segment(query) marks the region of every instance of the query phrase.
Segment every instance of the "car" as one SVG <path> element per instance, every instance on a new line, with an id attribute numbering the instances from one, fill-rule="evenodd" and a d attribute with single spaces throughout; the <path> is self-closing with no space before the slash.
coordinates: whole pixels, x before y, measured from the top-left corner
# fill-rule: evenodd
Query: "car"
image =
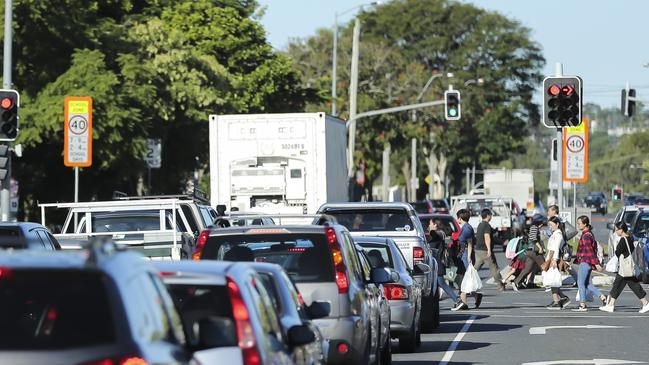
<path id="1" fill-rule="evenodd" d="M 5 249 L 36 249 L 52 251 L 61 249 L 60 244 L 47 228 L 42 225 L 37 223 L 27 222 L 8 223 L 4 222 L 0 224 L 0 250 Z"/>
<path id="2" fill-rule="evenodd" d="M 607 214 L 608 204 L 607 200 L 603 192 L 590 192 L 584 199 L 584 203 L 583 203 L 585 207 L 591 208 L 591 211 L 600 213 L 603 215 Z"/>
<path id="3" fill-rule="evenodd" d="M 448 202 L 444 199 L 428 199 L 423 201 L 411 202 L 410 204 L 415 210 L 418 214 L 439 213 L 449 213 L 449 207 Z"/>
<path id="4" fill-rule="evenodd" d="M 123 249 L 110 242 L 96 241 L 80 251 L 54 252 L 39 250 L 16 251 L 0 254 L 0 329 L 0 363 L 17 365 L 26 364 L 179 364 L 190 362 L 192 354 L 185 347 L 185 337 L 180 320 L 170 296 L 159 278 L 157 270 L 141 254 Z"/>
<path id="5" fill-rule="evenodd" d="M 646 201 L 648 200 L 644 195 L 640 194 L 629 194 L 624 196 L 624 203 L 627 205 L 636 205 L 636 202 L 641 201 L 641 203 Z"/>
<path id="6" fill-rule="evenodd" d="M 615 232 L 615 224 L 622 221 L 628 225 L 630 232 L 633 232 L 633 227 L 634 219 L 643 208 L 633 205 L 628 205 L 622 207 L 616 214 L 612 222 L 607 223 L 607 227 L 610 231 L 607 243 L 608 243 L 607 253 L 609 257 L 615 256 L 614 252 L 618 242 L 619 242 L 620 238 Z"/>
<path id="7" fill-rule="evenodd" d="M 403 256 L 393 239 L 381 237 L 354 237 L 354 241 L 365 251 L 373 268 L 380 267 L 388 267 L 397 274 L 394 283 L 388 283 L 383 285 L 385 295 L 389 302 L 391 315 L 390 320 L 390 334 L 392 338 L 397 338 L 399 342 L 399 351 L 404 352 L 414 352 L 419 345 L 420 337 L 421 289 L 413 277 L 413 271 L 408 266 Z M 423 269 L 415 265 L 415 271 Z"/>
<path id="8" fill-rule="evenodd" d="M 322 333 L 329 342 L 329 350 L 327 358 L 329 364 L 346 364 L 353 363 L 366 364 L 375 362 L 379 353 L 380 319 L 379 306 L 368 288 L 368 282 L 349 231 L 343 226 L 335 224 L 305 225 L 299 226 L 279 225 L 271 227 L 234 227 L 204 230 L 199 237 L 193 258 L 197 260 L 220 260 L 275 263 L 281 266 L 296 284 L 307 306 L 319 301 L 327 301 L 331 303 L 331 312 L 327 317 L 314 320 Z M 388 282 L 392 279 L 385 270 L 371 270 L 369 274 L 371 281 L 374 285 Z"/>
<path id="9" fill-rule="evenodd" d="M 226 362 L 219 352 L 211 353 L 213 349 L 239 347 L 241 355 L 241 364 L 293 364 L 289 354 L 293 346 L 303 346 L 315 340 L 315 335 L 309 328 L 301 325 L 292 326 L 284 336 L 282 326 L 261 276 L 248 264 L 231 262 L 187 261 L 160 261 L 153 264 L 161 272 L 164 283 L 171 293 L 187 334 L 187 342 L 190 348 L 202 350 L 201 356 L 195 356 L 199 362 L 205 364 Z"/>
<path id="10" fill-rule="evenodd" d="M 252 226 L 271 225 L 275 225 L 274 220 L 270 217 L 263 215 L 259 213 L 241 212 L 230 212 L 228 217 L 231 226 Z M 238 217 L 242 217 L 238 219 Z"/>
<path id="11" fill-rule="evenodd" d="M 634 241 L 638 241 L 649 237 L 649 209 L 639 209 L 637 213 L 633 219 L 631 224 L 629 228 L 629 233 L 633 236 Z"/>
<path id="12" fill-rule="evenodd" d="M 441 223 L 439 229 L 443 230 L 446 236 L 447 237 L 451 237 L 455 232 L 459 232 L 460 228 L 459 224 L 455 218 L 449 214 L 438 214 L 434 213 L 432 214 L 418 214 L 418 217 L 424 229 L 425 229 L 427 232 L 430 220 L 438 219 Z"/>
<path id="13" fill-rule="evenodd" d="M 252 268 L 259 274 L 267 290 L 275 311 L 278 315 L 285 339 L 290 339 L 291 328 L 298 326 L 304 326 L 314 333 L 314 341 L 301 345 L 291 347 L 290 352 L 293 362 L 297 365 L 306 365 L 325 364 L 328 347 L 328 343 L 318 328 L 312 320 L 327 317 L 331 310 L 331 303 L 322 301 L 312 302 L 310 306 L 306 306 L 296 286 L 281 266 L 269 263 L 251 263 Z"/>
<path id="14" fill-rule="evenodd" d="M 344 226 L 355 236 L 371 236 L 393 238 L 406 260 L 410 269 L 414 269 L 417 263 L 423 263 L 429 266 L 430 270 L 415 276 L 422 290 L 421 328 L 423 333 L 431 333 L 436 327 L 436 319 L 439 311 L 439 297 L 437 287 L 437 275 L 438 269 L 434 254 L 426 241 L 425 231 L 416 213 L 410 204 L 399 202 L 365 202 L 361 203 L 328 203 L 321 206 L 317 213 L 323 215 L 313 222 L 321 224 L 332 217 L 338 222 Z"/>

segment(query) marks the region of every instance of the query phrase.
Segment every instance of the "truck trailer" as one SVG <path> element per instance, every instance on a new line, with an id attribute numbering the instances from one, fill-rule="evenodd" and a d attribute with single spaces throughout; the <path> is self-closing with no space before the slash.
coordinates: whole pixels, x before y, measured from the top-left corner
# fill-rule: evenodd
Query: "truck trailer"
<path id="1" fill-rule="evenodd" d="M 251 211 L 270 214 L 314 214 L 321 205 L 328 202 L 348 202 L 346 146 L 347 142 L 346 124 L 343 120 L 319 112 L 315 113 L 218 115 L 209 115 L 210 176 L 212 207 L 224 203 L 231 211 L 234 207 L 240 211 Z"/>

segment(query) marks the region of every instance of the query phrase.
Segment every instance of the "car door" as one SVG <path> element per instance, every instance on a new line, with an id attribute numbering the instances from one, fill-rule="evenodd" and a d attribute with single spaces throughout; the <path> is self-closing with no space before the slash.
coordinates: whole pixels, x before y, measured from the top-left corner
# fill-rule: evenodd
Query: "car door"
<path id="1" fill-rule="evenodd" d="M 389 329 L 389 304 L 384 300 L 383 293 L 383 288 L 382 284 L 376 284 L 371 279 L 371 265 L 365 253 L 361 248 L 357 246 L 357 253 L 365 280 L 366 286 L 371 296 L 372 304 L 372 313 L 371 317 L 372 323 L 372 343 L 377 345 L 371 347 L 374 349 L 380 348 L 382 339 L 387 335 L 387 329 Z"/>

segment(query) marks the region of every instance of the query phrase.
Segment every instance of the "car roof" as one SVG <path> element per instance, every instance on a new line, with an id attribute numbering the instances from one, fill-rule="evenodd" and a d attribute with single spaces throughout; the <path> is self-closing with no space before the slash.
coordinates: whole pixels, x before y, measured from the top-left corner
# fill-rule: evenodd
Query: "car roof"
<path id="1" fill-rule="evenodd" d="M 228 261 L 202 260 L 198 261 L 184 260 L 179 261 L 159 261 L 153 262 L 153 266 L 162 273 L 166 281 L 170 281 L 188 283 L 193 280 L 209 278 L 208 283 L 214 285 L 225 285 L 227 281 L 226 276 L 236 276 L 237 269 L 244 264 Z M 168 276 L 165 273 L 174 273 Z M 169 276 L 174 278 L 169 280 Z M 201 283 L 205 283 L 203 279 Z"/>
<path id="2" fill-rule="evenodd" d="M 454 216 L 450 214 L 438 213 L 423 213 L 417 215 L 421 218 L 446 218 L 455 219 L 455 217 Z"/>
<path id="3" fill-rule="evenodd" d="M 275 234 L 312 233 L 324 233 L 325 225 L 279 225 L 265 226 L 267 228 L 262 228 L 263 226 L 236 226 L 224 228 L 211 229 L 210 236 L 250 234 Z M 331 224 L 330 227 L 337 227 L 344 230 L 344 226 L 336 224 Z M 283 229 L 286 232 L 282 232 Z"/>
<path id="4" fill-rule="evenodd" d="M 383 237 L 377 237 L 361 236 L 353 235 L 352 233 L 352 237 L 355 243 L 360 244 L 367 243 L 374 244 L 378 244 L 388 246 L 389 244 L 388 242 L 389 238 Z"/>
<path id="5" fill-rule="evenodd" d="M 0 223 L 0 228 L 10 227 L 11 228 L 17 227 L 27 231 L 29 231 L 36 228 L 39 228 L 48 229 L 42 225 L 38 223 L 30 222 L 2 222 L 4 223 Z"/>
<path id="6" fill-rule="evenodd" d="M 413 209 L 409 203 L 399 202 L 352 202 L 348 203 L 326 203 L 320 207 L 319 211 L 329 208 L 338 209 L 370 209 L 401 208 L 411 210 Z"/>

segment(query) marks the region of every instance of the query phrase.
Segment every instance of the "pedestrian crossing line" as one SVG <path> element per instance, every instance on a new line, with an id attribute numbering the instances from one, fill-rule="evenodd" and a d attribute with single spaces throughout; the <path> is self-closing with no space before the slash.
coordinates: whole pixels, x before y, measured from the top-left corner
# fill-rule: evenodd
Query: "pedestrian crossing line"
<path id="1" fill-rule="evenodd" d="M 459 344 L 468 331 L 471 325 L 477 317 L 476 315 L 471 315 L 471 317 L 466 321 L 464 325 L 451 344 L 446 352 L 439 365 L 447 365 L 452 358 Z"/>
<path id="2" fill-rule="evenodd" d="M 640 318 L 649 319 L 649 316 L 645 315 L 627 315 L 629 316 L 621 315 L 567 315 L 539 315 L 539 312 L 529 312 L 529 314 L 525 315 L 494 314 L 489 317 L 512 318 L 530 318 L 530 314 L 534 314 L 534 318 L 604 318 L 627 319 L 633 319 Z"/>

